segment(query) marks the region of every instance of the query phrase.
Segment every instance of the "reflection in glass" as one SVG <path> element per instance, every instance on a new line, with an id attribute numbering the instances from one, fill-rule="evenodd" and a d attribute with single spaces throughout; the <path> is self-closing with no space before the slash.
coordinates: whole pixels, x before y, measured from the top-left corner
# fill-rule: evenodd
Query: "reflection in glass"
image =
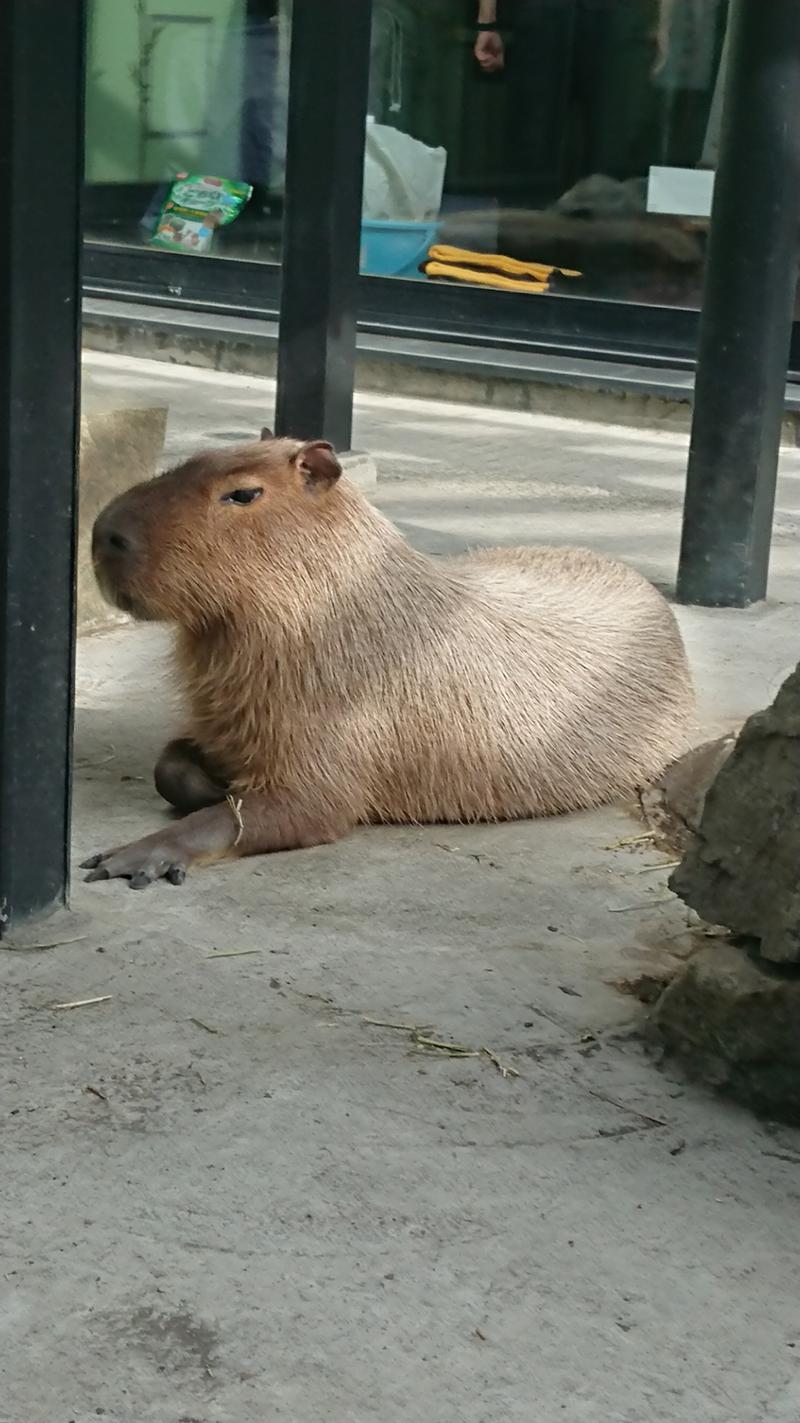
<path id="1" fill-rule="evenodd" d="M 716 160 L 728 0 L 463 0 L 379 0 L 376 12 L 371 99 L 374 118 L 448 154 L 434 256 L 426 275 L 439 279 L 441 247 L 461 253 L 460 271 L 447 280 L 528 290 L 534 295 L 557 291 L 657 303 L 694 304 L 698 302 L 713 178 L 706 172 Z"/>
<path id="2" fill-rule="evenodd" d="M 212 244 L 201 248 L 219 255 L 279 260 L 285 145 L 291 12 L 289 0 L 169 0 L 89 0 L 86 111 L 86 235 L 91 239 L 128 243 L 149 242 L 172 182 L 179 173 L 249 184 L 254 191 L 245 209 L 234 221 L 215 230 Z"/>
<path id="3" fill-rule="evenodd" d="M 538 300 L 553 292 L 664 304 L 698 303 L 718 138 L 728 0 L 374 0 L 362 265 L 365 272 L 528 292 Z M 285 154 L 291 0 L 108 0 L 90 0 L 87 90 L 87 234 L 97 240 L 146 243 L 174 176 L 181 171 L 251 184 L 253 195 L 237 219 L 215 231 L 210 249 L 223 256 L 279 260 Z"/>

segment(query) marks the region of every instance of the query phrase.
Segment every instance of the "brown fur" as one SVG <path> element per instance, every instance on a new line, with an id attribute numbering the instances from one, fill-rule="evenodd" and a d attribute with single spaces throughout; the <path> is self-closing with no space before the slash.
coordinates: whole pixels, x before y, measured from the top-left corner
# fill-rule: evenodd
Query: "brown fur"
<path id="1" fill-rule="evenodd" d="M 266 791 L 290 805 L 312 805 L 329 823 L 505 820 L 575 810 L 625 796 L 656 778 L 687 744 L 693 701 L 685 654 L 673 614 L 663 598 L 638 572 L 581 549 L 527 548 L 485 550 L 445 562 L 421 555 L 343 478 L 326 446 L 270 441 L 197 458 L 117 499 L 99 519 L 94 544 L 98 577 L 107 594 L 137 617 L 177 623 L 177 660 L 188 701 L 187 734 L 235 793 Z M 262 488 L 257 502 L 243 506 L 220 502 L 226 491 Z M 121 530 L 129 549 L 114 556 L 106 546 L 109 530 Z"/>

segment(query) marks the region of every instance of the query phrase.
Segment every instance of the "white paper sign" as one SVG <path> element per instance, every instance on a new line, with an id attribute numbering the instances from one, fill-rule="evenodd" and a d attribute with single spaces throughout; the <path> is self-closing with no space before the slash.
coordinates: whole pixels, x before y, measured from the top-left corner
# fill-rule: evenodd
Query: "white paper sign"
<path id="1" fill-rule="evenodd" d="M 653 166 L 649 170 L 647 201 L 647 210 L 651 212 L 685 216 L 710 217 L 715 173 L 711 170 L 679 167 Z"/>

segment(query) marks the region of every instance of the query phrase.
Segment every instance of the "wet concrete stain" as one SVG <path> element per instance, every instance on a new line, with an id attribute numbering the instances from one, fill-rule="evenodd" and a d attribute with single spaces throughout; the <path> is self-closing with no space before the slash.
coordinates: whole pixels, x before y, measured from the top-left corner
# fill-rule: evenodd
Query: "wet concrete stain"
<path id="1" fill-rule="evenodd" d="M 198 1368 L 206 1378 L 213 1378 L 218 1340 L 217 1332 L 209 1325 L 198 1320 L 186 1309 L 170 1312 L 159 1312 L 151 1306 L 138 1308 L 128 1319 L 119 1318 L 116 1322 L 116 1331 L 151 1359 L 160 1370 L 172 1372 L 177 1368 Z"/>

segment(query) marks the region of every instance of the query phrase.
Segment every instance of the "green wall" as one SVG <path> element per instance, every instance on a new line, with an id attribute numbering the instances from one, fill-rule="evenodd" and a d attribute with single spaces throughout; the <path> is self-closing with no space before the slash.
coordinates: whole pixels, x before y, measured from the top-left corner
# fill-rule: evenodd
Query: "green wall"
<path id="1" fill-rule="evenodd" d="M 181 168 L 207 168 L 227 176 L 238 167 L 238 124 L 242 79 L 245 0 L 170 0 L 166 7 L 162 0 L 90 0 L 86 95 L 86 178 L 89 183 L 127 183 L 159 181 Z"/>

